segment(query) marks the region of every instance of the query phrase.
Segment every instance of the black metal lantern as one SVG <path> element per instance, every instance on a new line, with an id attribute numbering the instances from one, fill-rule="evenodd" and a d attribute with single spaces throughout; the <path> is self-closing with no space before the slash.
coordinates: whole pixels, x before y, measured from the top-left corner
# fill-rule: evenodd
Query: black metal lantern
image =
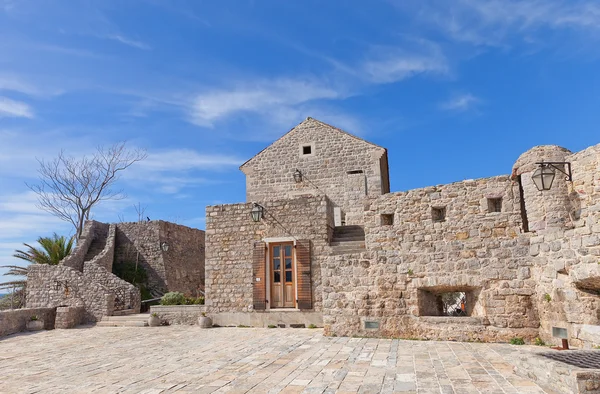
<path id="1" fill-rule="evenodd" d="M 555 169 L 548 165 L 541 165 L 534 173 L 532 176 L 532 179 L 536 187 L 539 191 L 550 190 L 552 184 L 555 177 Z"/>
<path id="2" fill-rule="evenodd" d="M 293 177 L 296 183 L 298 183 L 302 182 L 303 178 L 303 175 L 301 171 L 297 169 L 296 169 L 294 173 L 293 172 Z"/>
<path id="3" fill-rule="evenodd" d="M 539 162 L 540 167 L 532 174 L 532 179 L 536 187 L 539 191 L 546 191 L 551 189 L 557 170 L 566 175 L 566 181 L 572 181 L 571 163 L 567 162 Z M 566 167 L 566 171 L 556 166 L 558 165 Z"/>
<path id="4" fill-rule="evenodd" d="M 254 205 L 251 211 L 251 217 L 254 222 L 260 222 L 263 217 L 263 214 L 264 208 L 260 205 L 256 203 L 254 203 Z"/>

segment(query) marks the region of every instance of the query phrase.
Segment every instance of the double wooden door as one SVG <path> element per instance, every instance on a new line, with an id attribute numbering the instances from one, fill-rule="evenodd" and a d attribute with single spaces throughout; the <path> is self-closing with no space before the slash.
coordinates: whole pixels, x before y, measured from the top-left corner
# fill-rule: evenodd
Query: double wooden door
<path id="1" fill-rule="evenodd" d="M 271 308 L 296 308 L 296 295 L 294 250 L 293 243 L 288 243 L 279 243 L 270 245 L 270 262 L 271 280 L 270 284 L 271 292 Z"/>

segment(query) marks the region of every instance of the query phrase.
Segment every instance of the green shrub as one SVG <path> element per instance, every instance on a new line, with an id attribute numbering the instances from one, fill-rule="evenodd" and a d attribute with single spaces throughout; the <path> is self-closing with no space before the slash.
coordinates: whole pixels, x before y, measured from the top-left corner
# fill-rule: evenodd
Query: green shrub
<path id="1" fill-rule="evenodd" d="M 318 327 L 314 324 L 309 324 L 307 328 L 312 329 L 314 329 Z"/>
<path id="2" fill-rule="evenodd" d="M 182 293 L 178 292 L 167 292 L 161 299 L 160 304 L 163 305 L 185 305 L 186 299 L 186 298 Z"/>
<path id="3" fill-rule="evenodd" d="M 551 296 L 547 293 L 544 294 L 544 299 L 548 302 L 550 302 L 552 300 Z"/>
<path id="4" fill-rule="evenodd" d="M 537 346 L 544 346 L 546 345 L 544 341 L 541 338 L 537 337 L 536 337 L 534 341 L 534 344 Z"/>
<path id="5" fill-rule="evenodd" d="M 204 305 L 205 301 L 204 297 L 202 296 L 198 296 L 200 297 L 185 297 L 185 305 Z"/>
<path id="6" fill-rule="evenodd" d="M 241 324 L 236 327 L 240 328 L 250 328 L 250 327 L 246 325 Z"/>
<path id="7" fill-rule="evenodd" d="M 270 324 L 269 323 L 268 328 L 277 328 L 277 326 L 272 324 Z"/>
<path id="8" fill-rule="evenodd" d="M 136 262 L 123 262 L 119 263 L 113 264 L 113 273 L 122 279 L 134 285 L 147 284 L 147 274 L 145 269 L 138 263 L 136 268 Z"/>
<path id="9" fill-rule="evenodd" d="M 38 319 L 39 318 L 35 315 L 31 316 L 30 320 L 33 321 L 37 321 Z"/>
<path id="10" fill-rule="evenodd" d="M 413 275 L 414 273 L 412 269 L 408 269 L 408 275 Z"/>
<path id="11" fill-rule="evenodd" d="M 515 337 L 510 340 L 510 344 L 515 345 L 524 345 L 525 343 L 524 339 L 521 337 Z"/>

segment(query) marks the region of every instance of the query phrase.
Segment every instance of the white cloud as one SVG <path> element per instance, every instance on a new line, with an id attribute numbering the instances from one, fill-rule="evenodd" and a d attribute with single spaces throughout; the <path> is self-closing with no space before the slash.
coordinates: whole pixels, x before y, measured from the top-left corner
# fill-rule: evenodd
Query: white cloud
<path id="1" fill-rule="evenodd" d="M 440 108 L 444 110 L 453 111 L 466 111 L 473 108 L 482 102 L 481 100 L 475 96 L 469 93 L 458 95 L 449 100 L 440 104 Z"/>
<path id="2" fill-rule="evenodd" d="M 378 47 L 375 49 L 371 59 L 364 62 L 361 68 L 366 75 L 368 80 L 373 83 L 380 84 L 391 83 L 399 81 L 424 73 L 445 74 L 449 69 L 446 58 L 437 46 L 427 41 L 419 40 L 423 47 L 416 51 L 393 47 Z"/>
<path id="3" fill-rule="evenodd" d="M 147 44 L 143 42 L 131 39 L 118 34 L 111 34 L 113 35 L 109 35 L 105 36 L 105 38 L 116 41 L 128 46 L 143 50 L 149 50 L 153 49 Z"/>
<path id="4" fill-rule="evenodd" d="M 192 118 L 194 123 L 203 126 L 212 126 L 215 121 L 236 113 L 245 112 L 256 112 L 269 113 L 278 108 L 283 108 L 315 100 L 339 98 L 342 94 L 335 89 L 314 81 L 309 80 L 285 78 L 281 79 L 260 81 L 253 83 L 240 83 L 241 86 L 222 89 L 198 95 L 195 99 L 192 108 Z"/>
<path id="5" fill-rule="evenodd" d="M 506 46 L 507 38 L 516 34 L 522 36 L 524 40 L 529 41 L 528 35 L 542 29 L 562 30 L 593 31 L 600 32 L 600 2 L 588 0 L 493 0 L 482 1 L 478 0 L 462 0 L 449 2 L 444 0 L 433 0 L 416 3 L 418 10 L 414 10 L 414 3 L 395 1 L 396 5 L 403 10 L 410 8 L 415 16 L 439 28 L 454 40 L 477 45 Z"/>
<path id="6" fill-rule="evenodd" d="M 12 100 L 8 98 L 0 96 L 0 117 L 18 117 L 33 118 L 34 116 L 33 112 L 31 108 L 28 104 L 21 102 Z"/>
<path id="7" fill-rule="evenodd" d="M 149 152 L 148 157 L 144 160 L 138 163 L 137 166 L 142 169 L 154 171 L 177 171 L 197 169 L 215 169 L 231 167 L 237 167 L 245 161 L 233 156 L 213 154 L 202 154 L 190 149 L 174 149 L 165 151 L 153 152 Z"/>

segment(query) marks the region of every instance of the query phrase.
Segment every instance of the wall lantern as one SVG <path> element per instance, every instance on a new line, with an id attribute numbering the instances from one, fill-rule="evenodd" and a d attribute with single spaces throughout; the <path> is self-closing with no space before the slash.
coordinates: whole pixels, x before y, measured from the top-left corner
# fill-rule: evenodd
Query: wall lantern
<path id="1" fill-rule="evenodd" d="M 166 242 L 162 242 L 160 245 L 161 249 L 165 252 L 167 252 L 169 248 L 169 244 Z"/>
<path id="2" fill-rule="evenodd" d="M 570 162 L 538 162 L 539 168 L 535 170 L 532 176 L 532 179 L 537 189 L 540 191 L 550 190 L 554 179 L 556 174 L 556 170 L 566 175 L 566 181 L 572 181 L 571 164 Z M 556 165 L 562 165 L 566 167 L 567 171 L 565 171 Z"/>
<path id="3" fill-rule="evenodd" d="M 263 215 L 264 207 L 257 203 L 252 203 L 254 204 L 252 209 L 250 213 L 253 221 L 256 222 L 260 222 L 263 217 Z"/>
<path id="4" fill-rule="evenodd" d="M 293 177 L 296 183 L 298 183 L 302 182 L 303 178 L 303 175 L 301 171 L 297 169 L 296 169 L 294 173 L 293 172 Z"/>

